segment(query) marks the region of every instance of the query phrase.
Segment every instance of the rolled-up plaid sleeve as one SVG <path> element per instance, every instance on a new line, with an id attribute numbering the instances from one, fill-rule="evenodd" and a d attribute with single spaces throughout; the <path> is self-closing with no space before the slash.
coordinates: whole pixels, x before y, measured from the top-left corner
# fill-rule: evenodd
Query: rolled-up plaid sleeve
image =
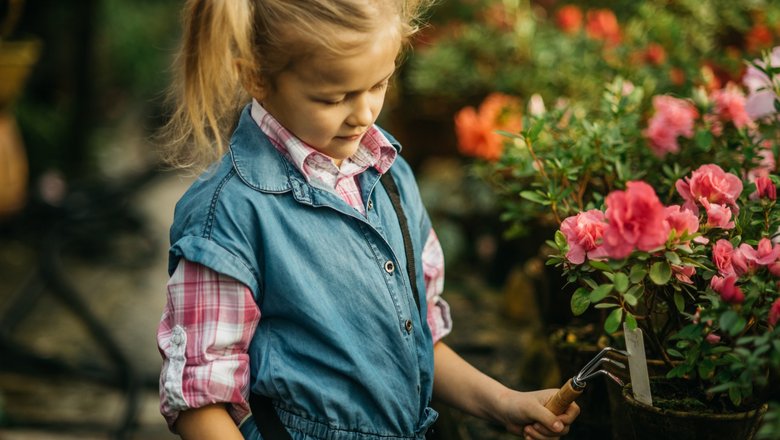
<path id="1" fill-rule="evenodd" d="M 182 259 L 167 285 L 167 301 L 157 333 L 158 348 L 163 358 L 163 363 L 160 378 L 160 409 L 171 431 L 180 412 L 189 409 L 202 407 L 214 403 L 226 403 L 228 411 L 238 425 L 249 413 L 248 399 L 249 385 L 249 363 L 248 348 L 260 318 L 260 311 L 249 288 L 234 279 L 218 273 L 204 266 Z"/>
<path id="2" fill-rule="evenodd" d="M 427 321 L 431 331 L 434 344 L 452 331 L 452 323 L 449 305 L 441 296 L 444 285 L 444 258 L 442 248 L 435 231 L 431 228 L 422 253 L 422 262 L 424 278 L 426 289 L 426 297 L 428 306 Z"/>

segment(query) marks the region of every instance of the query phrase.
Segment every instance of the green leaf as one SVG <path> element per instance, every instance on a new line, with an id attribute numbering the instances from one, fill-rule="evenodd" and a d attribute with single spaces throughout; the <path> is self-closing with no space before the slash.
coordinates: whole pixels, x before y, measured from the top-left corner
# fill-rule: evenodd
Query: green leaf
<path id="1" fill-rule="evenodd" d="M 591 292 L 589 298 L 591 303 L 596 303 L 600 301 L 606 297 L 613 289 L 614 285 L 612 284 L 602 284 L 595 289 Z"/>
<path id="2" fill-rule="evenodd" d="M 570 302 L 572 313 L 576 316 L 583 314 L 587 310 L 590 305 L 589 293 L 587 289 L 583 287 L 579 287 L 573 294 Z"/>
<path id="3" fill-rule="evenodd" d="M 709 359 L 702 359 L 698 365 L 698 369 L 699 377 L 705 379 L 711 375 L 714 370 L 715 366 L 713 362 Z"/>
<path id="4" fill-rule="evenodd" d="M 681 263 L 680 257 L 675 253 L 673 252 L 666 252 L 665 255 L 666 258 L 669 263 L 675 265 L 680 265 Z"/>
<path id="5" fill-rule="evenodd" d="M 628 289 L 629 285 L 629 279 L 627 275 L 621 272 L 617 272 L 619 273 L 615 273 L 613 281 L 614 282 L 615 290 L 621 293 L 624 293 Z"/>
<path id="6" fill-rule="evenodd" d="M 554 237 L 555 241 L 555 245 L 559 250 L 567 249 L 567 241 L 565 235 L 562 231 L 558 230 L 557 230 Z"/>
<path id="7" fill-rule="evenodd" d="M 636 319 L 632 313 L 626 312 L 625 319 L 626 324 L 630 330 L 635 330 L 638 326 Z"/>
<path id="8" fill-rule="evenodd" d="M 684 358 L 684 355 L 677 350 L 676 349 L 668 348 L 667 347 L 666 351 L 668 354 L 674 357 L 681 358 L 681 359 Z"/>
<path id="9" fill-rule="evenodd" d="M 626 303 L 633 307 L 637 305 L 638 304 L 638 300 L 633 294 L 627 293 L 623 296 L 623 297 Z"/>
<path id="10" fill-rule="evenodd" d="M 617 308 L 610 313 L 605 321 L 604 326 L 605 331 L 609 334 L 612 334 L 618 330 L 622 321 L 623 313 L 623 308 Z"/>
<path id="11" fill-rule="evenodd" d="M 732 402 L 735 406 L 739 406 L 741 402 L 741 398 L 742 398 L 741 392 L 738 387 L 733 387 L 729 389 L 729 397 Z"/>
<path id="12" fill-rule="evenodd" d="M 721 328 L 727 331 L 733 327 L 738 322 L 739 318 L 738 314 L 733 310 L 728 310 L 723 313 L 720 317 L 719 323 Z"/>
<path id="13" fill-rule="evenodd" d="M 679 292 L 675 292 L 674 295 L 674 302 L 676 307 L 678 311 L 683 312 L 685 307 L 685 304 L 684 299 L 682 296 Z"/>
<path id="14" fill-rule="evenodd" d="M 646 276 L 647 272 L 642 264 L 636 264 L 632 266 L 629 274 L 629 278 L 632 283 L 637 284 L 641 282 L 644 278 Z"/>
<path id="15" fill-rule="evenodd" d="M 589 260 L 588 263 L 590 266 L 596 269 L 608 272 L 612 270 L 610 266 L 608 264 L 601 261 L 593 260 Z"/>
<path id="16" fill-rule="evenodd" d="M 519 193 L 521 197 L 530 201 L 544 205 L 550 204 L 549 200 L 543 195 L 535 191 L 523 191 Z"/>
<path id="17" fill-rule="evenodd" d="M 659 285 L 663 285 L 667 284 L 670 279 L 672 274 L 671 267 L 668 262 L 664 261 L 660 261 L 655 263 L 651 267 L 650 274 L 650 278 L 655 284 Z"/>
<path id="18" fill-rule="evenodd" d="M 612 308 L 619 307 L 619 305 L 614 303 L 600 303 L 594 305 L 594 308 L 599 309 L 607 309 Z"/>

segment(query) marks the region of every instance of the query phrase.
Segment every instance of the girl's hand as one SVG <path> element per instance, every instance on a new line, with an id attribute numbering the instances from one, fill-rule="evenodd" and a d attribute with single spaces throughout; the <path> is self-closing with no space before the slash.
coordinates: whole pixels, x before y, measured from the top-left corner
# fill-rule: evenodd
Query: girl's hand
<path id="1" fill-rule="evenodd" d="M 579 414 L 580 410 L 576 403 L 572 403 L 563 414 L 556 416 L 543 406 L 557 393 L 558 389 L 548 389 L 530 392 L 521 392 L 509 390 L 499 398 L 500 402 L 498 418 L 502 421 L 509 432 L 528 439 L 538 440 L 555 439 L 568 433 L 571 425 Z"/>

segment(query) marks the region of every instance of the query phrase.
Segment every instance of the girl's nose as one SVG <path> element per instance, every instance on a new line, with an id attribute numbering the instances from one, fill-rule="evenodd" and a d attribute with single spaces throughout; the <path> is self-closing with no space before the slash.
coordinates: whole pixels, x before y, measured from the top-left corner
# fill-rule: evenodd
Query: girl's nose
<path id="1" fill-rule="evenodd" d="M 371 102 L 371 97 L 367 94 L 362 94 L 353 101 L 354 104 L 351 112 L 346 121 L 349 125 L 359 127 L 367 127 L 373 123 L 373 114 Z"/>

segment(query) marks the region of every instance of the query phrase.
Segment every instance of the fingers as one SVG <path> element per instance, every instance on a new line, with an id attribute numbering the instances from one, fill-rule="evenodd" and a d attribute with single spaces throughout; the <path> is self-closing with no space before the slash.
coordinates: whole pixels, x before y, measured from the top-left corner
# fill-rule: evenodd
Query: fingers
<path id="1" fill-rule="evenodd" d="M 524 428 L 523 433 L 524 439 L 531 440 L 542 440 L 557 439 L 561 436 L 566 435 L 569 431 L 569 427 L 565 426 L 561 432 L 554 433 L 545 428 L 541 425 L 537 423 L 532 425 L 528 425 Z"/>

